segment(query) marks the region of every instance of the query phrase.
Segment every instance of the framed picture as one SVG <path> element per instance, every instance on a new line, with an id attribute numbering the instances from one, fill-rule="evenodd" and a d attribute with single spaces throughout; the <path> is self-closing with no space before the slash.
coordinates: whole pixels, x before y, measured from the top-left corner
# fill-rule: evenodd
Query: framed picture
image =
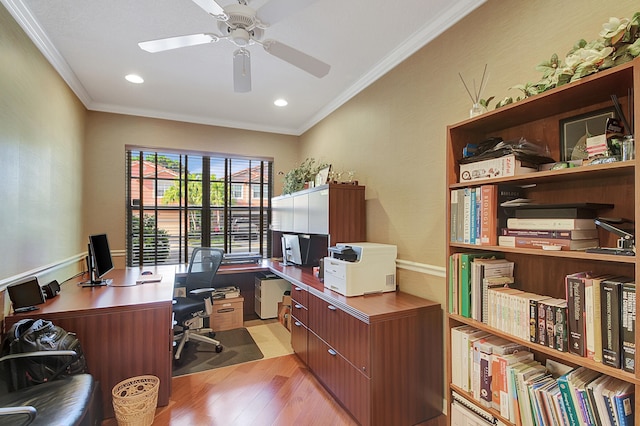
<path id="1" fill-rule="evenodd" d="M 315 178 L 315 186 L 319 186 L 327 183 L 329 174 L 331 167 L 331 165 L 330 165 L 326 167 L 318 171 L 318 172 Z"/>
<path id="2" fill-rule="evenodd" d="M 586 138 L 593 136 L 605 134 L 606 123 L 607 119 L 615 117 L 615 109 L 612 107 L 585 114 L 564 119 L 560 121 L 560 139 L 561 161 L 582 160 L 588 157 L 586 149 Z"/>

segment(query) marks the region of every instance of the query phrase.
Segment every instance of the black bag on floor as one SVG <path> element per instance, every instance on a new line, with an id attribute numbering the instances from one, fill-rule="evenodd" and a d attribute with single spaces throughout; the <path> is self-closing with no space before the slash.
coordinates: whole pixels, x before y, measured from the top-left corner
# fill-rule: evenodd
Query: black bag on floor
<path id="1" fill-rule="evenodd" d="M 2 346 L 2 356 L 6 355 L 39 351 L 47 351 L 70 350 L 75 351 L 78 357 L 62 356 L 41 357 L 28 359 L 17 359 L 8 361 L 12 382 L 10 386 L 15 390 L 20 389 L 53 380 L 61 376 L 83 373 L 87 372 L 86 361 L 79 341 L 74 333 L 69 332 L 47 320 L 37 319 L 23 319 L 14 324 L 7 334 Z"/>

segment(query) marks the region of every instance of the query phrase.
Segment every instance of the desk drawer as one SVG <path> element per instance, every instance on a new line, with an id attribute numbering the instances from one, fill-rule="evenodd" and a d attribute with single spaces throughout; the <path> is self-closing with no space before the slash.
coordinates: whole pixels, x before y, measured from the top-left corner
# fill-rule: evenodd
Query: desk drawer
<path id="1" fill-rule="evenodd" d="M 371 424 L 371 380 L 359 371 L 332 348 L 316 336 L 313 332 L 308 331 L 308 364 L 313 372 L 331 393 L 347 408 L 360 424 L 367 425 Z"/>
<path id="2" fill-rule="evenodd" d="M 294 351 L 306 366 L 308 363 L 308 330 L 304 324 L 294 317 L 292 318 L 291 333 L 291 346 Z"/>
<path id="3" fill-rule="evenodd" d="M 310 294 L 309 298 L 307 327 L 336 350 L 357 368 L 371 378 L 370 363 L 370 330 L 369 325 L 323 299 Z"/>
<path id="4" fill-rule="evenodd" d="M 308 323 L 308 311 L 306 307 L 301 304 L 297 301 L 292 299 L 291 314 L 300 321 L 306 326 Z"/>
<path id="5" fill-rule="evenodd" d="M 244 297 L 236 297 L 238 298 L 226 299 L 222 299 L 214 300 L 213 305 L 213 311 L 210 318 L 210 327 L 215 331 L 221 331 L 239 328 L 243 327 L 243 307 Z"/>
<path id="6" fill-rule="evenodd" d="M 308 293 L 305 289 L 294 284 L 294 285 L 291 286 L 291 298 L 295 300 L 301 304 L 306 307 L 308 307 Z"/>

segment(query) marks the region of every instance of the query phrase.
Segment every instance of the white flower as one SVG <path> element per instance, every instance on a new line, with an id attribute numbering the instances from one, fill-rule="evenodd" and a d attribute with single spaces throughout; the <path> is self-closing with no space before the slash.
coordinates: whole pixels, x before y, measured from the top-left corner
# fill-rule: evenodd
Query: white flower
<path id="1" fill-rule="evenodd" d="M 610 39 L 612 45 L 617 43 L 622 37 L 626 31 L 627 27 L 629 23 L 629 19 L 625 18 L 620 19 L 615 17 L 611 17 L 609 21 L 602 25 L 603 29 L 599 34 L 602 37 L 606 39 Z"/>

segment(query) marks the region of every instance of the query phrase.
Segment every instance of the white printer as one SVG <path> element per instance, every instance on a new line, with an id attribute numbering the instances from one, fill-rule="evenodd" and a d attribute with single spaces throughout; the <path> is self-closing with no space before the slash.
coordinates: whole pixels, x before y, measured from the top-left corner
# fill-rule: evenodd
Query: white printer
<path id="1" fill-rule="evenodd" d="M 324 286 L 345 296 L 357 296 L 370 293 L 396 291 L 396 267 L 397 247 L 392 245 L 364 242 L 359 243 L 346 243 L 338 244 L 334 247 L 329 247 L 329 256 L 324 258 Z"/>

